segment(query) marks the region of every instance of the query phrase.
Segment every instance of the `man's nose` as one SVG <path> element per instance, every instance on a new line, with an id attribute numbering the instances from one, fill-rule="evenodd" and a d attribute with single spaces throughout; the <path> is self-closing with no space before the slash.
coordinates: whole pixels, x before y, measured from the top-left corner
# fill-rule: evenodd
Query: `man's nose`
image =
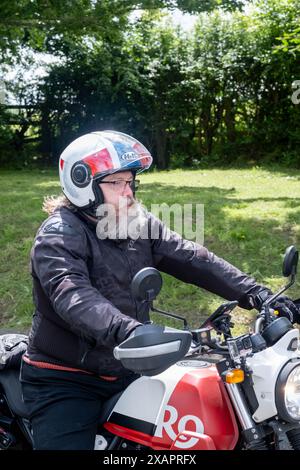
<path id="1" fill-rule="evenodd" d="M 125 197 L 129 196 L 131 197 L 133 196 L 133 192 L 128 182 L 125 187 L 123 192 L 123 196 L 127 196 Z"/>

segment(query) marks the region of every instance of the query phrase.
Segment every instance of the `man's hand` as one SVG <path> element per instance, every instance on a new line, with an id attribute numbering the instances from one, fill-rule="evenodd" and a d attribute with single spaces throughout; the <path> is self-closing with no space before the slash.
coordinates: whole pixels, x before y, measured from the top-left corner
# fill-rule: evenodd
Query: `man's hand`
<path id="1" fill-rule="evenodd" d="M 292 300 L 288 297 L 284 295 L 280 296 L 271 303 L 270 307 L 274 309 L 276 314 L 277 311 L 278 313 L 279 318 L 280 317 L 284 317 L 288 318 L 291 322 L 292 323 L 300 323 L 300 315 L 299 310 Z"/>
<path id="2" fill-rule="evenodd" d="M 147 322 L 143 324 L 142 323 L 137 325 L 130 333 L 126 338 L 126 340 L 133 337 L 143 334 L 156 333 L 158 328 L 160 332 L 162 328 L 162 327 L 158 325 L 154 324 L 150 322 Z"/>
<path id="3" fill-rule="evenodd" d="M 299 309 L 291 299 L 285 295 L 281 295 L 272 302 L 271 301 L 270 307 L 275 310 L 276 315 L 276 311 L 279 317 L 285 317 L 289 319 L 293 323 L 300 323 L 300 314 Z M 253 299 L 253 305 L 257 310 L 261 310 L 263 303 L 269 299 L 273 294 L 267 289 L 260 291 Z"/>

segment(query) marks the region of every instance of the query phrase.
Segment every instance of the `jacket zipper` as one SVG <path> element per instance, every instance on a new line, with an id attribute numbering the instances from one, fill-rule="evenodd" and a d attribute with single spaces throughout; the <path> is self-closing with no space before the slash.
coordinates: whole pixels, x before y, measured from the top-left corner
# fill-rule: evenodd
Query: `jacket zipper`
<path id="1" fill-rule="evenodd" d="M 127 255 L 124 249 L 120 247 L 119 248 L 123 254 L 125 258 L 129 268 L 130 276 L 130 281 L 132 281 L 133 277 L 133 275 L 130 263 Z M 140 321 L 138 317 L 138 308 L 137 303 L 134 297 L 132 296 L 130 288 L 129 287 L 130 295 L 130 296 L 134 303 L 136 312 L 136 318 L 139 322 Z"/>

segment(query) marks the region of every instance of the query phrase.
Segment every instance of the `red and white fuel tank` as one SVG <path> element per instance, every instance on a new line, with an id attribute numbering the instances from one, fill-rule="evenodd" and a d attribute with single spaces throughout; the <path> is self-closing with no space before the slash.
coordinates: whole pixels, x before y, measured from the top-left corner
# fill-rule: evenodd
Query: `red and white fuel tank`
<path id="1" fill-rule="evenodd" d="M 229 450 L 234 448 L 238 439 L 238 429 L 234 412 L 223 383 L 216 369 L 215 365 L 208 362 L 192 360 L 183 360 L 160 374 L 152 377 L 141 377 L 131 384 L 123 393 L 113 409 L 104 427 L 114 434 L 157 450 L 202 450 L 206 449 Z"/>

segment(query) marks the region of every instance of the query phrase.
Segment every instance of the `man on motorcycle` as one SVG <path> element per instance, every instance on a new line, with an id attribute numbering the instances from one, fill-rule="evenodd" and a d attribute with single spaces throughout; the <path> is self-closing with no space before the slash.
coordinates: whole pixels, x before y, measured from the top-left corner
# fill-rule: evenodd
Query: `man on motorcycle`
<path id="1" fill-rule="evenodd" d="M 23 396 L 31 417 L 35 449 L 93 449 L 103 401 L 124 389 L 137 376 L 124 368 L 113 356 L 113 348 L 127 338 L 138 327 L 149 320 L 149 313 L 145 305 L 132 298 L 129 285 L 135 274 L 145 266 L 152 266 L 185 282 L 194 284 L 229 300 L 238 300 L 240 306 L 247 309 L 258 308 L 272 292 L 252 278 L 198 244 L 185 240 L 178 234 L 169 230 L 162 222 L 144 209 L 135 198 L 138 182 L 135 175 L 151 166 L 152 158 L 147 149 L 133 137 L 114 131 L 101 131 L 85 135 L 72 142 L 61 155 L 59 164 L 61 185 L 64 195 L 59 198 L 46 200 L 46 208 L 50 215 L 38 230 L 31 253 L 31 268 L 35 307 L 28 349 L 23 358 L 21 376 Z M 272 306 L 293 322 L 298 320 L 298 312 L 292 301 L 283 296 Z M 139 230 L 129 230 L 129 225 L 124 222 L 130 211 Z M 106 210 L 106 220 L 102 210 L 104 206 Z"/>

